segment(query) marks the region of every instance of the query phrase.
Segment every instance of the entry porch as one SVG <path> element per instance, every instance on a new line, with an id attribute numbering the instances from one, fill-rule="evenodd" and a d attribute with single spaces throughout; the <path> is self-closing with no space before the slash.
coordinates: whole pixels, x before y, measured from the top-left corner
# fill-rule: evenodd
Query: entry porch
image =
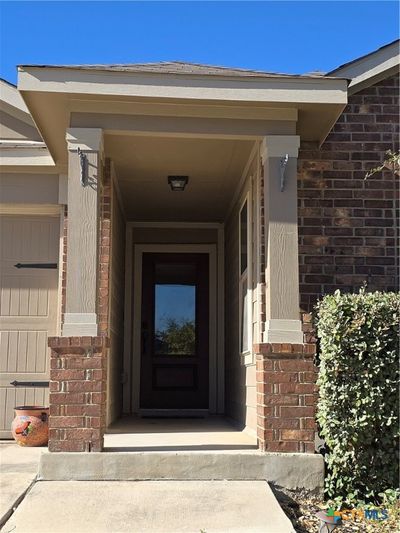
<path id="1" fill-rule="evenodd" d="M 104 435 L 123 417 L 166 417 L 173 424 L 172 416 L 225 416 L 250 435 L 261 451 L 314 453 L 315 369 L 313 365 L 314 345 L 304 344 L 299 306 L 297 191 L 297 156 L 301 140 L 323 140 L 346 103 L 346 81 L 338 79 L 272 75 L 220 69 L 192 71 L 123 67 L 25 67 L 20 69 L 19 88 L 55 161 L 65 175 L 66 205 L 64 215 L 60 336 L 50 338 L 50 452 L 101 452 L 104 448 Z"/>
<path id="2" fill-rule="evenodd" d="M 167 448 L 176 446 L 182 450 L 204 446 L 204 450 L 259 449 L 267 451 L 314 452 L 314 346 L 304 344 L 298 301 L 296 157 L 300 139 L 296 135 L 268 136 L 252 138 L 214 139 L 134 135 L 114 136 L 98 128 L 72 128 L 68 129 L 69 169 L 75 169 L 68 177 L 68 209 L 63 217 L 65 226 L 63 278 L 65 282 L 62 336 L 50 339 L 51 354 L 50 411 L 50 451 L 97 451 L 121 448 L 158 448 L 161 438 Z M 168 182 L 168 175 L 187 176 L 185 191 L 173 191 Z M 170 439 L 177 424 L 181 428 L 179 440 Z M 162 429 L 159 437 L 151 431 L 156 424 Z M 223 431 L 208 431 L 217 424 L 223 424 Z M 194 436 L 191 427 L 203 428 Z"/>

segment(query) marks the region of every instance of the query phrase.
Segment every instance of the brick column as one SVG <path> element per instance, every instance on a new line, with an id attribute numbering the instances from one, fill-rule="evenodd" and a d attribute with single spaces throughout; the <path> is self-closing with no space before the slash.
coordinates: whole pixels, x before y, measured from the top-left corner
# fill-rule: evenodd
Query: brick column
<path id="1" fill-rule="evenodd" d="M 294 344 L 264 343 L 253 346 L 256 354 L 257 406 L 257 432 L 259 449 L 268 452 L 297 452 L 314 453 L 315 423 L 316 387 L 315 383 L 317 375 L 313 360 L 315 352 L 315 344 Z"/>
<path id="2" fill-rule="evenodd" d="M 49 452 L 98 452 L 102 450 L 105 427 L 106 407 L 106 378 L 108 343 L 108 337 L 53 337 L 48 339 L 51 350 L 50 394 L 49 441 Z"/>

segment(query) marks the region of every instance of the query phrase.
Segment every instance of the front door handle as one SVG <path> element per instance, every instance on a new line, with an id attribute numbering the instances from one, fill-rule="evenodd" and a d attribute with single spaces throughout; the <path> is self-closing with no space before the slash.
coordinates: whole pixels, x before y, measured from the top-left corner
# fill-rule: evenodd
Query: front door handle
<path id="1" fill-rule="evenodd" d="M 148 333 L 147 324 L 145 323 L 142 324 L 141 337 L 142 347 L 142 351 L 144 354 L 147 353 L 147 347 Z"/>

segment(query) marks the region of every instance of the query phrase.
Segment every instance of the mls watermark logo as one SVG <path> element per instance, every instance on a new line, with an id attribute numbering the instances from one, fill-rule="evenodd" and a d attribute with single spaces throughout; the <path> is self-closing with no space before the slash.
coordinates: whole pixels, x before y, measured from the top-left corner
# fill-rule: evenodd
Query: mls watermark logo
<path id="1" fill-rule="evenodd" d="M 389 514 L 387 509 L 348 509 L 344 509 L 336 512 L 333 508 L 329 508 L 327 512 L 327 516 L 331 517 L 334 523 L 338 523 L 342 520 L 354 520 L 358 518 L 360 520 L 370 520 L 381 521 L 385 520 L 389 518 Z"/>

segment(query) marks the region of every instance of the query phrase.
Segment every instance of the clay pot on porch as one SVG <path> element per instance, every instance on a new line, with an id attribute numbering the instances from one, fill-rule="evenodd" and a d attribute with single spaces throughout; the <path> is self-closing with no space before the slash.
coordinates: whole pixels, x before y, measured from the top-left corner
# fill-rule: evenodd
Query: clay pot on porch
<path id="1" fill-rule="evenodd" d="M 49 408 L 38 406 L 19 406 L 15 408 L 15 417 L 11 425 L 12 434 L 18 445 L 23 446 L 29 446 L 29 447 L 46 445 L 48 441 L 48 424 Z"/>

